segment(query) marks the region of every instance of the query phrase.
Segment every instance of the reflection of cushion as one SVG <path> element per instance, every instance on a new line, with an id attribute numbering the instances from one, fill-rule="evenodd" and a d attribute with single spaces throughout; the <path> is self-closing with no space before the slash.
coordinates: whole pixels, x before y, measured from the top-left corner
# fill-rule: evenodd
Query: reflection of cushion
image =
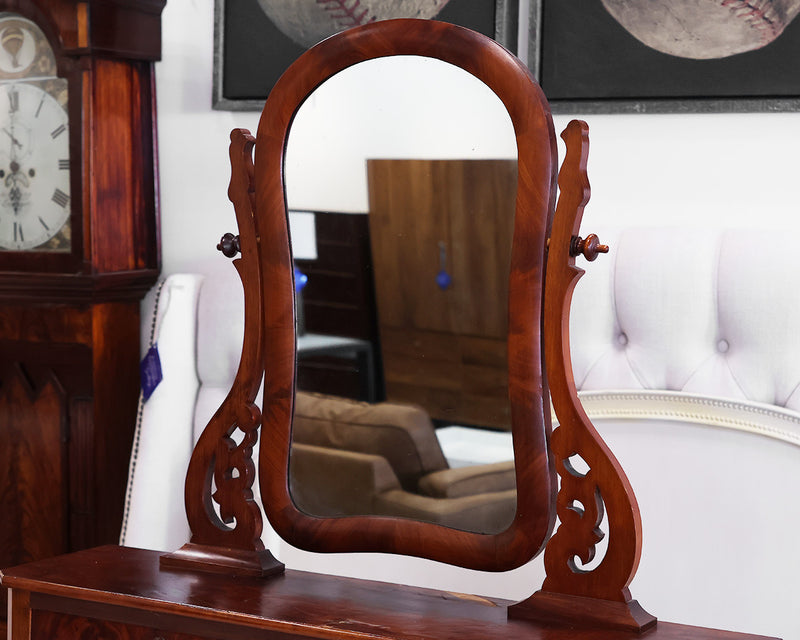
<path id="1" fill-rule="evenodd" d="M 432 497 L 443 498 L 455 498 L 483 493 L 503 491 L 515 488 L 515 467 L 513 461 L 505 461 L 497 463 L 440 470 L 427 475 L 419 481 L 419 492 Z"/>
<path id="2" fill-rule="evenodd" d="M 431 420 L 425 411 L 417 406 L 388 403 L 371 404 L 313 393 L 297 392 L 292 436 L 295 442 L 383 456 L 388 460 L 403 488 L 409 491 L 416 491 L 420 476 L 447 468 L 447 464 L 435 434 Z"/>

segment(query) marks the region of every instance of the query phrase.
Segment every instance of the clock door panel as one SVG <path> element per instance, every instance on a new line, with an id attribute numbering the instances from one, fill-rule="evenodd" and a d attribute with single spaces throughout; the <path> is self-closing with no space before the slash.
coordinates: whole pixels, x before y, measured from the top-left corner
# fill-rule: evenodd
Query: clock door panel
<path id="1" fill-rule="evenodd" d="M 0 469 L 3 490 L 0 501 L 3 517 L 12 519 L 20 523 L 17 529 L 3 529 L 0 547 L 0 565 L 7 566 L 65 552 L 62 536 L 53 534 L 65 530 L 65 507 L 62 497 L 64 487 L 63 410 L 66 398 L 57 380 L 48 380 L 43 388 L 32 388 L 30 378 L 17 362 L 9 377 L 4 376 L 0 390 L 0 402 L 7 410 L 0 414 Z"/>
<path id="2" fill-rule="evenodd" d="M 3 364 L 0 374 L 0 509 L 4 524 L 0 529 L 0 566 L 9 566 L 66 552 L 69 548 L 68 459 L 67 445 L 69 434 L 68 408 L 72 397 L 89 394 L 89 381 L 83 379 L 75 366 L 88 359 L 88 349 L 77 346 L 55 354 L 56 358 L 49 361 L 42 349 L 38 350 L 44 359 L 31 358 L 31 354 L 22 357 L 18 343 L 0 343 L 0 354 Z M 73 362 L 64 363 L 63 356 L 69 357 Z"/>
<path id="3" fill-rule="evenodd" d="M 0 306 L 0 514 L 0 566 L 5 567 L 118 540 L 122 517 L 126 474 L 138 399 L 138 303 L 107 303 L 77 308 L 68 305 Z"/>

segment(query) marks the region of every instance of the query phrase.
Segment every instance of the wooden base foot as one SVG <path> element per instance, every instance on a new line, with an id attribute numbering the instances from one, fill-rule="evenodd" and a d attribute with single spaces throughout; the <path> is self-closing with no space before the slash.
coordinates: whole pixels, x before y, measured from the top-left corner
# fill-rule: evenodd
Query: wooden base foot
<path id="1" fill-rule="evenodd" d="M 194 570 L 212 573 L 219 573 L 236 576 L 266 577 L 284 572 L 284 564 L 274 558 L 269 550 L 245 550 L 188 543 L 175 552 L 160 556 L 160 568 L 164 570 Z"/>
<path id="2" fill-rule="evenodd" d="M 656 626 L 657 619 L 642 608 L 636 600 L 621 602 L 539 591 L 527 599 L 508 608 L 508 618 L 528 619 L 545 622 L 563 623 L 571 627 L 580 627 L 589 626 L 632 631 L 642 633 Z"/>

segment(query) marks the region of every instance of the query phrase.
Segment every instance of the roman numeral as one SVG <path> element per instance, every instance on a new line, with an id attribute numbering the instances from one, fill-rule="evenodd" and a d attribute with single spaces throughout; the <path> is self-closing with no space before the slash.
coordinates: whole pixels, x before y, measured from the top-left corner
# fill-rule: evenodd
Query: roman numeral
<path id="1" fill-rule="evenodd" d="M 69 196 L 59 189 L 56 189 L 51 199 L 54 202 L 63 208 L 65 208 L 69 202 L 70 199 Z"/>
<path id="2" fill-rule="evenodd" d="M 49 231 L 50 229 L 48 225 L 46 223 L 41 217 L 38 217 L 38 219 L 41 224 L 44 228 L 45 230 Z"/>
<path id="3" fill-rule="evenodd" d="M 14 222 L 14 242 L 24 242 L 24 237 L 21 225 L 17 222 Z"/>
<path id="4" fill-rule="evenodd" d="M 59 170 L 69 170 L 70 168 L 70 161 L 67 159 L 59 159 L 58 162 L 58 166 Z"/>
<path id="5" fill-rule="evenodd" d="M 43 95 L 38 106 L 35 113 L 35 117 L 38 118 L 44 102 L 45 98 Z"/>
<path id="6" fill-rule="evenodd" d="M 8 92 L 9 106 L 10 112 L 15 112 L 19 110 L 19 93 L 15 90 L 11 90 Z"/>
<path id="7" fill-rule="evenodd" d="M 63 125 L 61 125 L 51 132 L 51 137 L 54 139 L 66 131 L 66 126 L 62 124 Z"/>

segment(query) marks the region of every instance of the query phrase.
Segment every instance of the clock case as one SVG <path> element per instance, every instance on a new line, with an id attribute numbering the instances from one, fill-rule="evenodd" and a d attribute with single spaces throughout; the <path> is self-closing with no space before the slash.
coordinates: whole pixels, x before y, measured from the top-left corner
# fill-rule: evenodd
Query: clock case
<path id="1" fill-rule="evenodd" d="M 40 251 L 0 251 L 0 541 L 0 568 L 118 540 L 124 509 L 127 475 L 139 399 L 140 300 L 156 281 L 160 267 L 154 61 L 160 58 L 162 0 L 0 0 L 0 11 L 15 13 L 36 23 L 49 40 L 57 59 L 58 75 L 68 80 L 69 101 L 72 220 L 72 248 L 65 254 Z M 0 594 L 0 631 L 2 635 L 6 593 Z"/>
<path id="2" fill-rule="evenodd" d="M 0 250 L 0 296 L 4 299 L 65 301 L 141 297 L 156 279 L 159 268 L 155 95 L 152 62 L 160 57 L 160 14 L 166 0 L 111 0 L 88 2 L 57 0 L 7 0 L 0 3 L 0 11 L 14 12 L 36 23 L 48 38 L 55 54 L 58 76 L 68 80 L 68 94 L 71 206 L 71 250 L 67 252 L 36 250 Z"/>

